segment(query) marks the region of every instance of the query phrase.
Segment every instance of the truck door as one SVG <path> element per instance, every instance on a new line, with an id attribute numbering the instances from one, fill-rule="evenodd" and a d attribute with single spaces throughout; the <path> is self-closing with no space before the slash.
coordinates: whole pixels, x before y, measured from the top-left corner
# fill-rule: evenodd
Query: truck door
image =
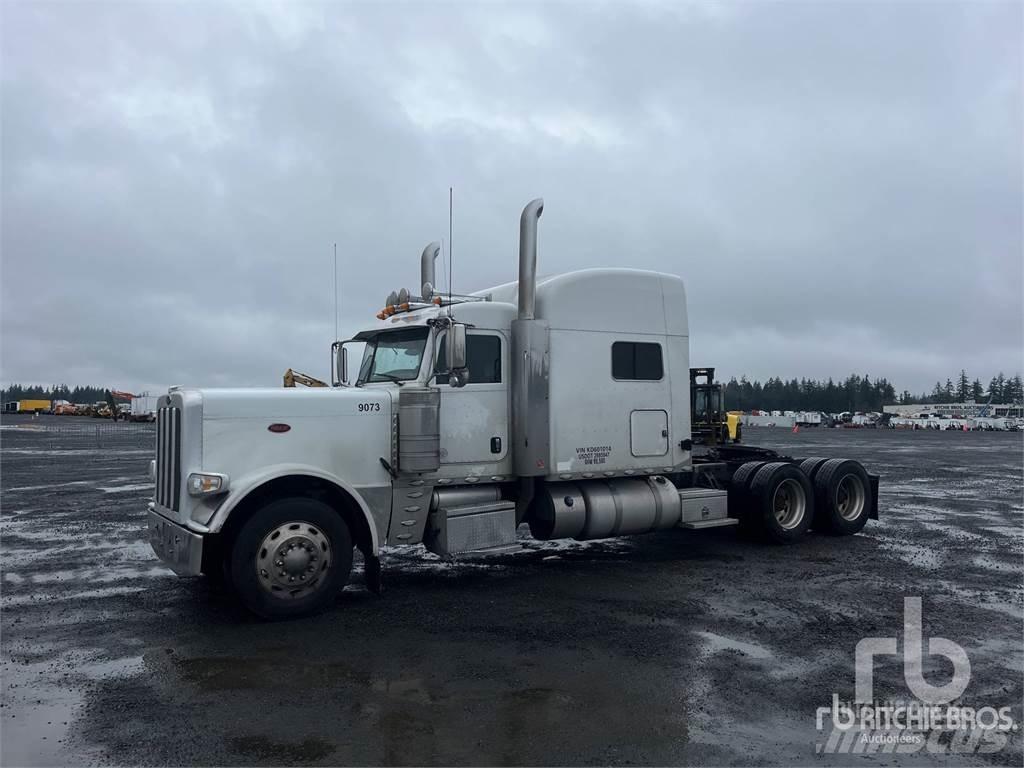
<path id="1" fill-rule="evenodd" d="M 508 452 L 508 438 L 509 406 L 508 389 L 509 367 L 507 338 L 498 331 L 470 330 L 467 335 L 467 365 L 469 372 L 469 383 L 461 388 L 450 388 L 447 374 L 437 374 L 435 385 L 441 388 L 440 421 L 441 464 L 496 463 L 504 460 Z M 441 371 L 447 370 L 446 353 L 446 336 L 441 336 L 434 370 Z"/>

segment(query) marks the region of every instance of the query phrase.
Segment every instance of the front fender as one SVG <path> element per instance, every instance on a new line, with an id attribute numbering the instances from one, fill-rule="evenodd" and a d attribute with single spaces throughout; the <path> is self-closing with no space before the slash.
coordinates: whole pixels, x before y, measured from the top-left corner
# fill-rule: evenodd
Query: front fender
<path id="1" fill-rule="evenodd" d="M 371 535 L 373 555 L 379 555 L 380 537 L 377 521 L 370 506 L 362 494 L 353 486 L 341 478 L 320 468 L 299 464 L 270 465 L 236 480 L 231 479 L 231 490 L 217 509 L 206 527 L 211 534 L 221 530 L 232 511 L 252 492 L 266 483 L 278 479 L 291 476 L 311 476 L 330 482 L 353 499 L 365 518 Z M 390 503 L 380 512 L 387 516 L 390 512 Z M 384 520 L 384 531 L 388 521 Z"/>

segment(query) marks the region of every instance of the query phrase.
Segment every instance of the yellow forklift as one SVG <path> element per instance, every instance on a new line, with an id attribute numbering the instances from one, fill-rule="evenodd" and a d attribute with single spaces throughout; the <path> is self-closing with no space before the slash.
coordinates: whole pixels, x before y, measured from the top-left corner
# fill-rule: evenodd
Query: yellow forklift
<path id="1" fill-rule="evenodd" d="M 715 368 L 690 368 L 691 433 L 694 443 L 711 446 L 724 445 L 741 442 L 741 425 L 739 412 L 726 412 L 722 386 L 714 381 Z"/>

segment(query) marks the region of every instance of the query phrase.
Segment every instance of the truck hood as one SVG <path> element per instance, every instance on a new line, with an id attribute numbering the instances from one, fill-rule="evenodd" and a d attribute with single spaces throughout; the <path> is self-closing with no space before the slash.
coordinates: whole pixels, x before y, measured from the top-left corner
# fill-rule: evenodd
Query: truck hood
<path id="1" fill-rule="evenodd" d="M 381 408 L 391 409 L 392 392 L 397 388 L 389 386 L 341 388 L 219 388 L 187 390 L 198 395 L 203 403 L 203 420 L 259 418 L 271 420 L 293 417 L 316 417 L 327 418 L 352 414 L 360 403 L 379 403 Z"/>

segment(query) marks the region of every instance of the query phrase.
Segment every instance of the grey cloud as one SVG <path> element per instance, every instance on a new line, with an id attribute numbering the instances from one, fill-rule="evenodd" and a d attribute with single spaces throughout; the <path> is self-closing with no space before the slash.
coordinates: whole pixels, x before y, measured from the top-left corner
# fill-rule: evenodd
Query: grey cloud
<path id="1" fill-rule="evenodd" d="M 331 245 L 338 242 L 343 334 L 371 318 L 390 288 L 415 287 L 417 256 L 424 243 L 447 235 L 447 187 L 455 186 L 455 278 L 458 291 L 514 280 L 518 210 L 527 199 L 542 194 L 548 203 L 541 229 L 541 270 L 548 273 L 594 265 L 622 265 L 676 272 L 687 280 L 694 362 L 716 365 L 726 375 L 839 376 L 853 370 L 891 377 L 898 386 L 921 390 L 963 366 L 980 377 L 1022 368 L 1021 7 L 1017 4 L 450 4 L 5 4 L 2 79 L 2 379 L 156 389 L 171 384 L 273 384 L 288 365 L 324 376 L 332 332 Z"/>

